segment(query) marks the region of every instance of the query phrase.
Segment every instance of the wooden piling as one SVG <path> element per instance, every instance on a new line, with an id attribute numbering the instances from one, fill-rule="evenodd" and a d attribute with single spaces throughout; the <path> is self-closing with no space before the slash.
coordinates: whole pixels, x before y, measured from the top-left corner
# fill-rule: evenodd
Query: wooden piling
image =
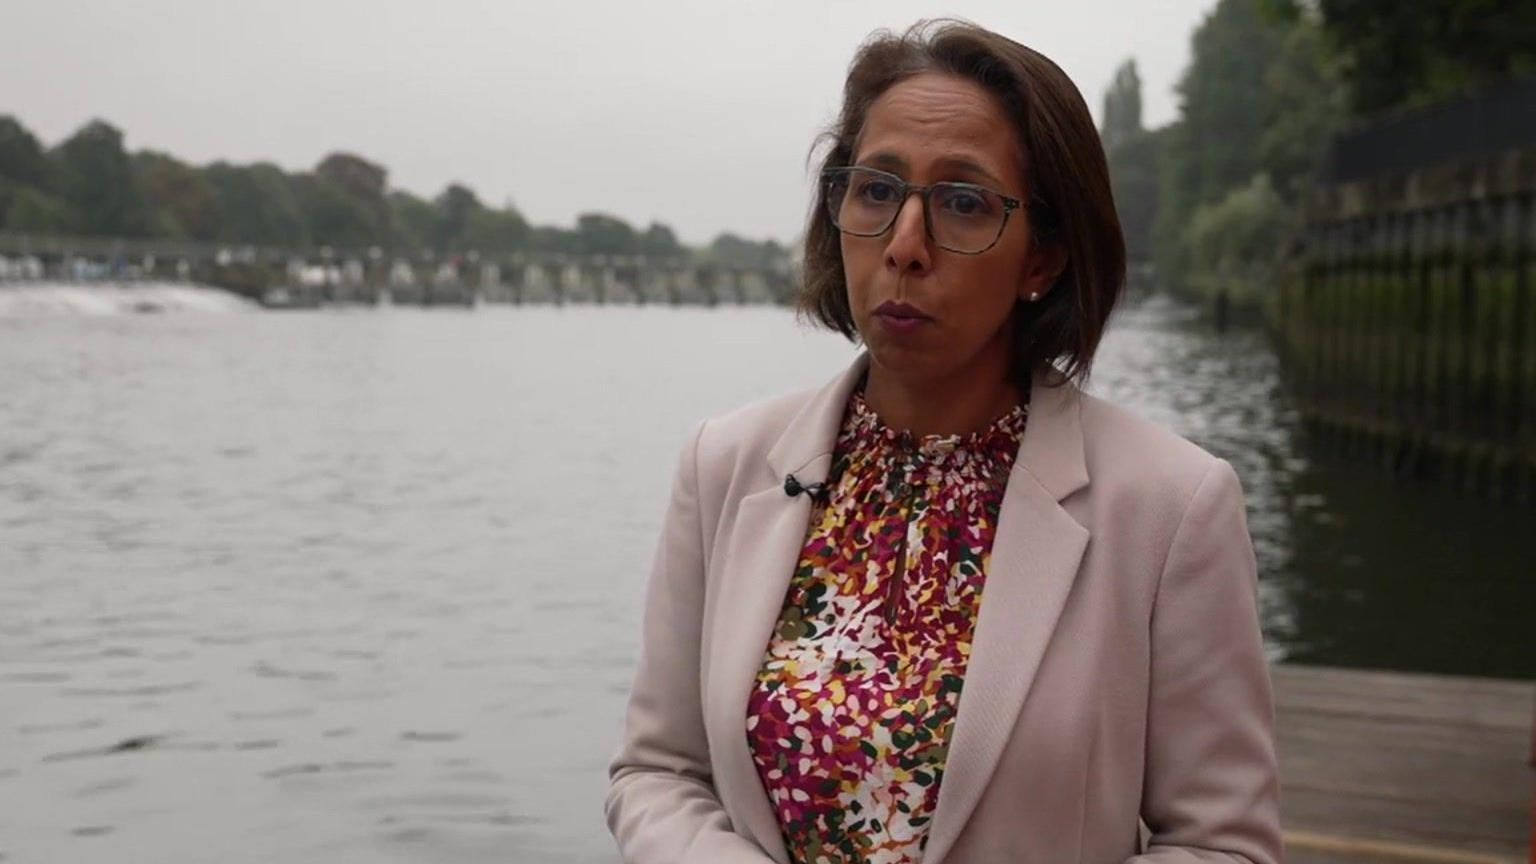
<path id="1" fill-rule="evenodd" d="M 1536 264 L 1532 250 L 1536 245 L 1536 144 L 1528 149 L 1427 167 L 1399 175 L 1358 179 L 1318 188 L 1309 204 L 1299 287 L 1288 292 L 1277 327 L 1286 374 L 1309 426 L 1338 442 L 1341 450 L 1401 473 L 1421 474 L 1501 498 L 1536 501 Z"/>

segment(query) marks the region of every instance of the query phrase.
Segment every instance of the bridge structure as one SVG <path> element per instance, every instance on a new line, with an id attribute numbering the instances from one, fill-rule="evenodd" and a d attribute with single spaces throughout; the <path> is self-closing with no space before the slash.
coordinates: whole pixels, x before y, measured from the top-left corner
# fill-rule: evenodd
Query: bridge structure
<path id="1" fill-rule="evenodd" d="M 184 281 L 211 285 L 276 306 L 312 306 L 326 304 L 471 305 L 478 303 L 684 305 L 753 304 L 788 304 L 794 295 L 796 279 L 789 263 L 764 267 L 741 266 L 688 257 L 585 255 L 536 252 L 496 253 L 334 248 L 292 249 L 233 244 L 181 243 L 170 241 L 25 235 L 0 231 L 0 287 L 7 281 L 123 282 L 146 281 Z"/>

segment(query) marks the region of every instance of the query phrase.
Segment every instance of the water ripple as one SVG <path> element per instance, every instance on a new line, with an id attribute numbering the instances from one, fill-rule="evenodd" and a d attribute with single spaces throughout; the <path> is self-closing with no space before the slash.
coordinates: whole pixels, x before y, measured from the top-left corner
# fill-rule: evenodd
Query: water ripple
<path id="1" fill-rule="evenodd" d="M 448 316 L 402 310 L 363 314 L 87 317 L 0 321 L 0 632 L 0 792 L 9 807 L 3 855 L 65 861 L 101 857 L 108 843 L 123 860 L 201 862 L 175 841 L 193 828 L 248 843 L 248 860 L 614 860 L 601 820 L 605 757 L 613 750 L 635 655 L 642 588 L 678 447 L 699 418 L 826 380 L 853 356 L 840 338 L 799 328 L 784 310 L 521 309 Z M 1232 462 L 1244 484 L 1261 576 L 1261 601 L 1270 653 L 1318 661 L 1535 675 L 1520 610 L 1532 608 L 1534 536 L 1515 515 L 1457 498 L 1387 485 L 1311 447 L 1285 394 L 1278 363 L 1259 333 L 1212 333 L 1187 309 L 1159 300 L 1122 310 L 1104 344 L 1091 389 L 1191 438 Z"/>

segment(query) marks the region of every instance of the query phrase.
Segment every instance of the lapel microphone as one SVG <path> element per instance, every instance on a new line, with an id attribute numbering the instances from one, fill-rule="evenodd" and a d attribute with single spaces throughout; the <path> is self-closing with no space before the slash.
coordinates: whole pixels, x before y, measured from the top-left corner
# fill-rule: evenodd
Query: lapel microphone
<path id="1" fill-rule="evenodd" d="M 825 482 L 803 484 L 792 474 L 787 474 L 783 488 L 786 495 L 792 498 L 796 497 L 802 493 L 808 494 L 812 501 L 824 504 L 828 502 L 830 495 Z"/>

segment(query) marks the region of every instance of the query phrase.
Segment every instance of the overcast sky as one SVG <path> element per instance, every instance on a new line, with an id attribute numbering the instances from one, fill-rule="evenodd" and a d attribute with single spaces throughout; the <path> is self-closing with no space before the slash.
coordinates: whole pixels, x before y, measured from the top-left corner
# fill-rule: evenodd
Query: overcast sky
<path id="1" fill-rule="evenodd" d="M 843 74 L 856 47 L 874 28 L 902 28 L 921 17 L 957 15 L 995 29 L 1052 57 L 1078 83 L 1097 118 L 1112 71 L 1129 56 L 1140 64 L 1148 125 L 1161 125 L 1176 114 L 1173 85 L 1187 61 L 1189 36 L 1215 0 L 1073 0 L 1069 2 L 778 0 L 660 0 L 493 2 L 394 0 L 4 0 L 0 18 L 0 113 L 12 113 L 51 146 L 93 116 L 122 128 L 132 149 L 160 149 L 192 162 L 272 160 L 291 170 L 311 167 L 329 151 L 351 150 L 387 167 L 392 185 L 430 196 L 452 181 L 464 182 L 490 204 L 512 202 L 534 223 L 570 225 L 581 211 L 608 211 L 642 227 L 654 219 L 670 224 L 685 242 L 702 243 L 723 230 L 789 241 L 801 231 L 809 185 L 805 157 L 813 136 L 834 117 Z"/>

